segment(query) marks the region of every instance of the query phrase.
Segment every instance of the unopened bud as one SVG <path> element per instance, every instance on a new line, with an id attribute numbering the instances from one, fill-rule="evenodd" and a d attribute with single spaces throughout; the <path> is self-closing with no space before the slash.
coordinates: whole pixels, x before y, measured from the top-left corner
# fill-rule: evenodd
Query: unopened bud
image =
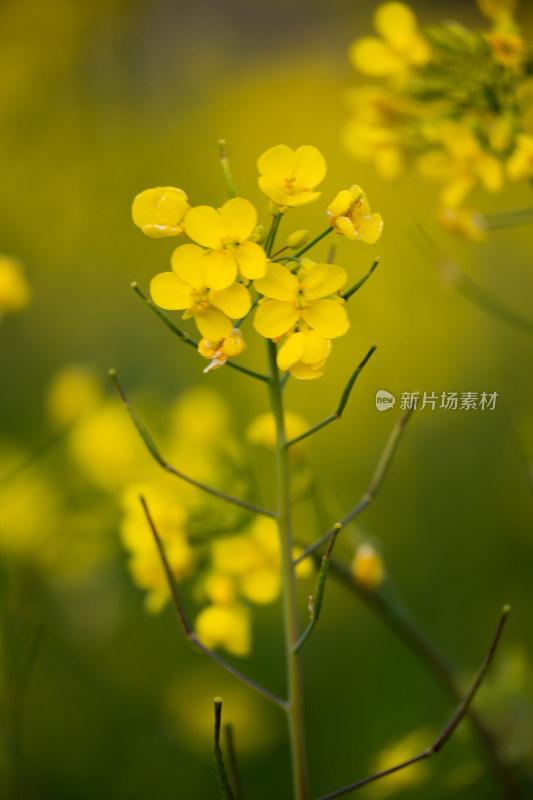
<path id="1" fill-rule="evenodd" d="M 305 245 L 309 238 L 309 231 L 302 229 L 303 230 L 298 230 L 292 233 L 287 237 L 286 244 L 288 248 L 296 250 Z"/>
<path id="2" fill-rule="evenodd" d="M 235 329 L 232 334 L 223 341 L 222 350 L 223 354 L 228 357 L 240 355 L 246 348 L 246 344 L 240 330 L 239 329 Z"/>
<path id="3" fill-rule="evenodd" d="M 262 244 L 265 240 L 266 236 L 266 232 L 263 225 L 258 225 L 254 230 L 248 240 L 258 244 Z"/>

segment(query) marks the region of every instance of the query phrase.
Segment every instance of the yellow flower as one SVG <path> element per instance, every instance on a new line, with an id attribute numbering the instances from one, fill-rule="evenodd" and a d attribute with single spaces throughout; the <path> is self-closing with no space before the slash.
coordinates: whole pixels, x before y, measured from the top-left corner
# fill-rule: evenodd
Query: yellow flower
<path id="1" fill-rule="evenodd" d="M 516 147 L 506 163 L 506 169 L 509 179 L 514 180 L 530 179 L 533 175 L 533 136 L 526 134 L 518 134 L 516 138 Z"/>
<path id="2" fill-rule="evenodd" d="M 48 390 L 47 402 L 48 412 L 53 421 L 61 425 L 67 425 L 84 417 L 95 409 L 102 401 L 99 382 L 95 371 L 86 365 L 78 364 L 69 364 L 55 374 Z"/>
<path id="3" fill-rule="evenodd" d="M 274 451 L 276 446 L 276 425 L 274 415 L 270 411 L 255 418 L 246 430 L 246 439 L 252 444 L 262 446 L 269 450 Z M 302 416 L 293 412 L 286 410 L 284 416 L 285 433 L 288 440 L 295 438 L 303 433 L 310 428 L 310 423 Z"/>
<path id="4" fill-rule="evenodd" d="M 218 341 L 231 336 L 233 327 L 230 318 L 236 319 L 245 315 L 251 307 L 250 292 L 241 284 L 235 283 L 220 290 L 209 289 L 206 275 L 208 258 L 202 248 L 196 245 L 190 244 L 175 248 L 171 258 L 172 272 L 160 273 L 153 278 L 150 285 L 151 296 L 155 303 L 164 309 L 173 310 L 184 310 L 183 319 L 193 317 L 202 336 L 209 340 Z"/>
<path id="5" fill-rule="evenodd" d="M 226 362 L 228 357 L 236 356 L 242 353 L 246 349 L 246 344 L 239 329 L 234 329 L 230 336 L 218 341 L 212 341 L 204 338 L 199 342 L 198 351 L 205 359 L 211 359 L 211 363 L 204 369 L 204 373 L 221 366 Z"/>
<path id="6" fill-rule="evenodd" d="M 419 31 L 415 15 L 408 6 L 400 2 L 388 2 L 378 7 L 374 17 L 374 27 L 382 38 L 364 37 L 355 42 L 349 52 L 354 67 L 365 74 L 376 76 L 401 75 L 408 71 L 411 66 L 419 66 L 427 63 L 430 57 L 429 47 Z"/>
<path id="7" fill-rule="evenodd" d="M 262 247 L 249 239 L 253 234 L 256 227 L 257 213 L 254 207 L 248 200 L 236 197 L 226 202 L 219 211 L 209 206 L 197 206 L 190 210 L 184 224 L 186 233 L 192 240 L 209 249 L 205 257 L 204 273 L 206 285 L 213 289 L 226 289 L 237 279 L 238 269 L 245 279 L 250 280 L 264 276 L 266 269 L 266 255 Z"/>
<path id="8" fill-rule="evenodd" d="M 442 226 L 455 235 L 474 242 L 480 242 L 486 240 L 486 228 L 483 219 L 481 215 L 467 208 L 449 209 L 451 208 L 438 208 L 437 217 Z"/>
<path id="9" fill-rule="evenodd" d="M 195 627 L 198 637 L 203 644 L 211 649 L 218 647 L 224 647 L 229 653 L 243 658 L 249 654 L 251 647 L 250 614 L 248 609 L 242 605 L 236 604 L 232 606 L 212 605 L 202 610 L 195 620 Z"/>
<path id="10" fill-rule="evenodd" d="M 369 591 L 373 591 L 383 582 L 385 575 L 385 570 L 382 558 L 372 545 L 368 543 L 363 543 L 358 547 L 351 565 L 352 573 L 357 583 Z"/>
<path id="11" fill-rule="evenodd" d="M 190 208 L 187 196 L 182 190 L 174 187 L 156 187 L 144 191 L 138 194 L 133 201 L 132 210 L 133 222 L 148 236 L 152 238 L 175 237 L 182 235 L 184 231 L 183 222 Z"/>
<path id="12" fill-rule="evenodd" d="M 363 190 L 358 186 L 353 186 L 349 189 L 340 191 L 328 207 L 328 214 L 330 218 L 330 223 L 337 233 L 344 235 L 351 241 L 362 241 L 369 244 L 373 244 L 380 238 L 383 227 L 383 221 L 380 213 L 371 213 L 369 203 Z"/>
<path id="13" fill-rule="evenodd" d="M 317 264 L 301 269 L 296 276 L 289 269 L 279 264 L 271 263 L 264 278 L 255 281 L 254 285 L 257 291 L 267 298 L 260 302 L 254 318 L 254 327 L 263 337 L 275 339 L 287 334 L 301 319 L 324 338 L 335 338 L 346 333 L 350 324 L 345 310 L 338 301 L 330 299 L 324 299 L 336 292 L 343 286 L 347 278 L 345 270 L 338 266 L 330 264 Z"/>
<path id="14" fill-rule="evenodd" d="M 484 34 L 484 37 L 490 48 L 495 62 L 500 65 L 514 69 L 517 69 L 522 63 L 525 50 L 525 43 L 521 35 L 513 30 L 497 30 Z"/>
<path id="15" fill-rule="evenodd" d="M 260 176 L 258 181 L 261 191 L 283 210 L 311 203 L 320 196 L 320 192 L 314 192 L 315 187 L 324 179 L 326 173 L 326 163 L 324 157 L 316 147 L 308 145 L 301 146 L 295 150 L 285 145 L 279 145 L 271 148 L 261 155 L 257 163 Z"/>
<path id="16" fill-rule="evenodd" d="M 307 380 L 318 378 L 324 374 L 322 369 L 331 349 L 331 342 L 312 330 L 301 330 L 287 336 L 286 340 L 279 350 L 277 356 L 277 363 L 280 370 L 285 371 L 289 370 L 292 375 L 297 378 Z"/>
<path id="17" fill-rule="evenodd" d="M 6 313 L 17 312 L 23 309 L 29 304 L 31 297 L 31 289 L 25 277 L 21 264 L 15 259 L 0 255 L 0 316 Z"/>

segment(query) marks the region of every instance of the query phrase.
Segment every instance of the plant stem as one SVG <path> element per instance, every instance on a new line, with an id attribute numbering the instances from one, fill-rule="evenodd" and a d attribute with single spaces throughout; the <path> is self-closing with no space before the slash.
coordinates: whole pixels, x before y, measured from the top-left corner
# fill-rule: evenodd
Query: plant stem
<path id="1" fill-rule="evenodd" d="M 280 538 L 282 581 L 283 587 L 283 606 L 287 677 L 288 699 L 286 708 L 288 719 L 293 774 L 294 800 L 309 800 L 304 737 L 300 656 L 294 649 L 299 639 L 298 608 L 294 566 L 291 521 L 289 456 L 285 431 L 283 403 L 279 372 L 276 361 L 276 345 L 268 339 L 267 345 L 268 353 L 271 407 L 276 427 L 276 462 L 278 498 L 277 519 Z"/>
<path id="2" fill-rule="evenodd" d="M 295 255 L 296 258 L 300 258 L 302 255 L 313 247 L 320 241 L 328 235 L 335 230 L 330 226 L 327 228 L 308 244 L 298 251 Z"/>

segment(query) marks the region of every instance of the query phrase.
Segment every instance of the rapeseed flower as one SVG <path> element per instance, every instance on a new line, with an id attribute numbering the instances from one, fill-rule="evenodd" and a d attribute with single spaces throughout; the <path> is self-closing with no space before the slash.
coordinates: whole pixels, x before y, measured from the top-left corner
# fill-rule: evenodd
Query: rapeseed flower
<path id="1" fill-rule="evenodd" d="M 327 339 L 339 337 L 346 333 L 350 325 L 346 312 L 338 295 L 335 300 L 330 298 L 345 284 L 347 277 L 346 271 L 341 267 L 331 264 L 306 264 L 301 266 L 297 274 L 293 274 L 288 268 L 276 263 L 270 263 L 265 277 L 254 282 L 255 289 L 264 296 L 257 309 L 254 320 L 254 328 L 265 338 L 277 339 L 292 330 L 298 322 L 303 321 L 308 327 Z"/>
<path id="2" fill-rule="evenodd" d="M 315 187 L 322 182 L 326 174 L 326 163 L 324 157 L 316 147 L 307 145 L 301 146 L 295 150 L 285 145 L 279 145 L 271 148 L 261 155 L 257 163 L 260 175 L 258 182 L 261 190 L 283 212 L 290 208 L 309 204 L 318 198 L 321 193 L 314 191 Z"/>
<path id="3" fill-rule="evenodd" d="M 328 207 L 328 213 L 331 225 L 337 233 L 341 234 L 351 241 L 362 241 L 369 244 L 373 244 L 380 238 L 383 227 L 383 219 L 379 213 L 371 213 L 369 203 L 363 190 L 358 186 L 353 186 L 349 189 L 340 191 Z"/>
<path id="4" fill-rule="evenodd" d="M 293 377 L 306 380 L 318 378 L 324 374 L 322 369 L 331 350 L 331 341 L 321 336 L 314 330 L 305 329 L 289 334 L 277 353 L 277 363 L 280 370 L 289 371 Z"/>
<path id="5" fill-rule="evenodd" d="M 245 280 L 252 280 L 264 276 L 266 269 L 266 255 L 262 247 L 255 242 L 249 240 L 256 228 L 257 213 L 253 205 L 245 199 L 237 197 L 227 201 L 220 210 L 205 205 L 194 207 L 187 215 L 184 225 L 187 235 L 195 242 L 208 249 L 205 255 L 203 270 L 206 286 L 212 289 L 221 290 L 230 287 L 236 279 L 239 271 Z"/>
<path id="6" fill-rule="evenodd" d="M 202 336 L 209 340 L 219 341 L 231 336 L 233 328 L 230 318 L 235 319 L 242 317 L 248 312 L 251 306 L 250 294 L 245 286 L 236 282 L 219 290 L 209 288 L 208 274 L 210 270 L 208 266 L 209 257 L 199 245 L 190 244 L 175 248 L 171 258 L 172 271 L 161 273 L 153 278 L 150 285 L 151 296 L 155 303 L 163 309 L 184 311 L 183 319 L 193 317 Z"/>
<path id="7" fill-rule="evenodd" d="M 156 187 L 139 193 L 134 199 L 132 207 L 132 217 L 135 224 L 148 236 L 152 238 L 176 237 L 184 234 L 184 219 L 190 208 L 187 196 L 182 190 L 174 187 Z"/>
<path id="8" fill-rule="evenodd" d="M 203 609 L 195 619 L 195 630 L 200 641 L 208 648 L 224 647 L 231 654 L 242 658 L 249 654 L 251 647 L 251 625 L 249 609 L 240 603 L 232 606 L 220 605 L 210 605 Z"/>
<path id="9" fill-rule="evenodd" d="M 204 369 L 204 373 L 221 366 L 227 361 L 228 357 L 236 356 L 242 353 L 246 349 L 246 344 L 240 330 L 235 328 L 229 336 L 218 341 L 214 341 L 204 338 L 199 342 L 198 351 L 204 358 L 211 360 L 209 365 Z"/>
<path id="10" fill-rule="evenodd" d="M 356 582 L 361 586 L 369 591 L 374 591 L 383 581 L 385 577 L 385 569 L 383 561 L 380 555 L 370 543 L 363 543 L 358 548 L 353 559 L 351 567 L 352 574 Z"/>

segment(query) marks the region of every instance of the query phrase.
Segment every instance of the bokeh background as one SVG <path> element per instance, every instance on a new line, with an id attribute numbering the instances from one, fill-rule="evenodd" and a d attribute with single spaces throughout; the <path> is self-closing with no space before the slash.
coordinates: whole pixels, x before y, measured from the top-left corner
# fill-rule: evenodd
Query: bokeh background
<path id="1" fill-rule="evenodd" d="M 416 242 L 419 225 L 469 274 L 520 313 L 532 316 L 531 230 L 526 227 L 492 233 L 486 244 L 458 244 L 438 229 L 433 219 L 434 190 L 410 175 L 391 186 L 348 158 L 340 141 L 347 115 L 345 91 L 357 81 L 346 54 L 352 40 L 371 31 L 373 4 L 309 0 L 142 1 L 4 0 L 0 6 L 0 251 L 21 260 L 33 289 L 33 303 L 22 313 L 0 321 L 0 538 L 2 566 L 2 796 L 27 798 L 215 798 L 217 789 L 211 763 L 212 697 L 223 695 L 225 716 L 233 720 L 246 798 L 287 797 L 289 770 L 284 725 L 280 715 L 187 647 L 169 609 L 157 617 L 145 614 L 142 592 L 132 583 L 118 535 L 120 446 L 111 433 L 80 459 L 48 412 L 48 391 L 55 374 L 70 362 L 87 364 L 98 377 L 100 392 L 111 397 L 106 371 L 115 366 L 125 386 L 161 423 L 165 407 L 194 387 L 207 385 L 225 396 L 237 435 L 268 405 L 264 388 L 225 368 L 203 376 L 201 359 L 171 336 L 128 287 L 133 279 L 144 287 L 166 264 L 174 242 L 147 240 L 130 222 L 132 196 L 151 185 L 176 185 L 186 190 L 193 204 L 221 205 L 225 197 L 215 142 L 225 136 L 239 192 L 254 202 L 266 220 L 266 202 L 256 185 L 256 158 L 272 144 L 315 144 L 329 162 L 322 199 L 311 208 L 295 211 L 287 231 L 303 227 L 323 228 L 326 203 L 339 189 L 358 182 L 385 219 L 385 234 L 375 247 L 339 242 L 337 258 L 356 280 L 379 254 L 383 262 L 369 283 L 353 300 L 351 333 L 338 342 L 322 381 L 288 384 L 287 405 L 315 422 L 333 410 L 348 373 L 375 341 L 380 348 L 362 375 L 343 419 L 313 439 L 310 449 L 331 521 L 358 501 L 398 411 L 376 412 L 375 391 L 499 392 L 495 411 L 422 411 L 414 417 L 379 499 L 338 547 L 348 564 L 358 537 L 369 536 L 381 546 L 395 590 L 468 681 L 484 655 L 503 603 L 513 609 L 498 658 L 478 700 L 501 737 L 506 755 L 532 770 L 531 602 L 533 489 L 532 340 L 474 307 L 442 281 Z M 313 792 L 316 796 L 370 773 L 383 750 L 417 730 L 423 748 L 451 713 L 450 702 L 408 649 L 348 590 L 331 582 L 320 628 L 308 644 L 304 659 L 308 738 Z M 485 798 L 499 796 L 466 725 L 418 780 L 381 786 L 382 795 Z M 237 666 L 283 692 L 279 605 L 254 610 L 254 653 Z M 483 24 L 474 3 L 414 3 L 422 23 L 453 17 L 470 26 Z M 528 186 L 478 200 L 485 211 L 531 205 Z M 262 369 L 263 352 L 252 346 L 242 361 Z M 533 12 L 524 2 L 520 20 L 531 39 Z M 302 614 L 313 583 L 302 585 Z"/>

